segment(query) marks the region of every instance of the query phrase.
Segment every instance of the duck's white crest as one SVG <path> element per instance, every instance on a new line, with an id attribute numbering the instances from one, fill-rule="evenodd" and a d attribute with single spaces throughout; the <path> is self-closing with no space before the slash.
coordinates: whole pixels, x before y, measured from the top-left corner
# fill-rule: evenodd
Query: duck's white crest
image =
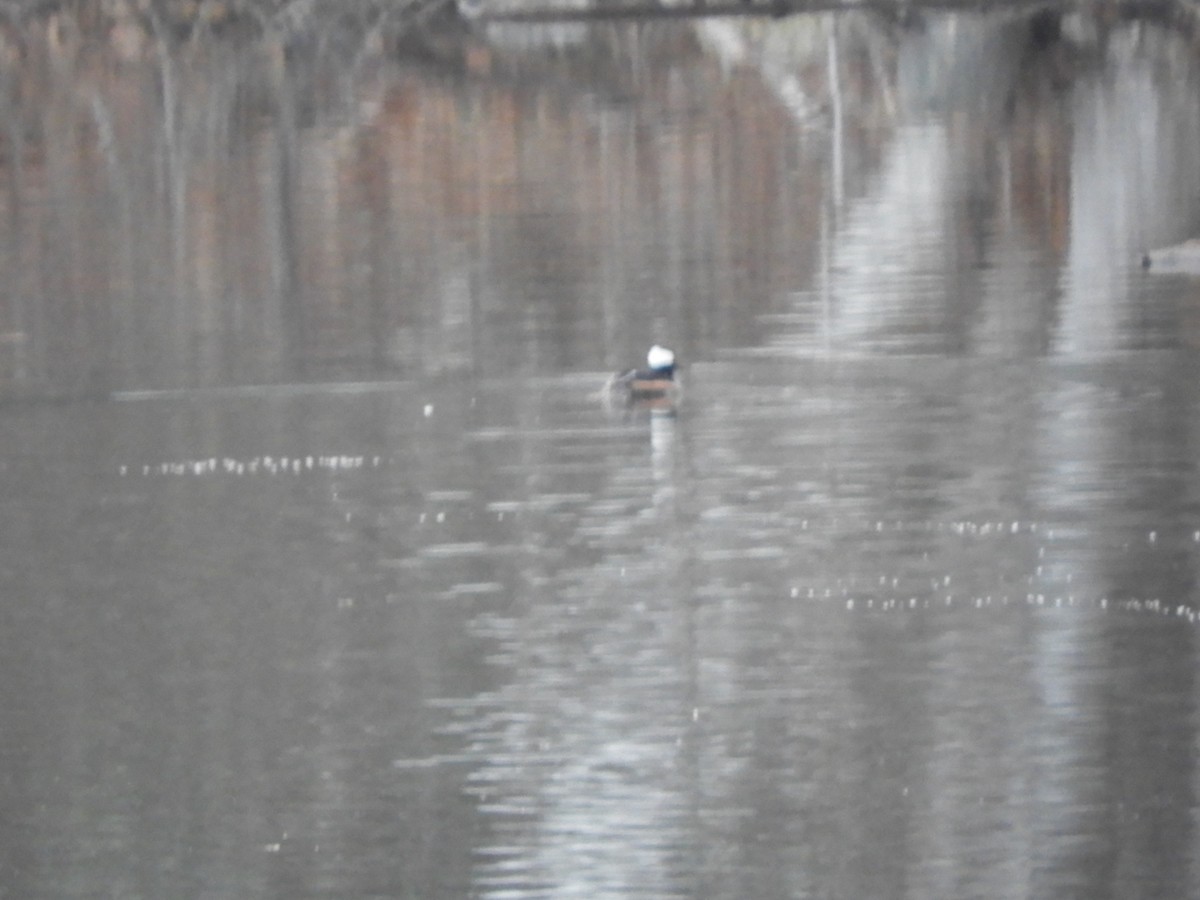
<path id="1" fill-rule="evenodd" d="M 649 351 L 647 357 L 647 363 L 651 369 L 660 369 L 669 367 L 673 365 L 675 361 L 674 353 L 669 349 L 656 344 Z"/>

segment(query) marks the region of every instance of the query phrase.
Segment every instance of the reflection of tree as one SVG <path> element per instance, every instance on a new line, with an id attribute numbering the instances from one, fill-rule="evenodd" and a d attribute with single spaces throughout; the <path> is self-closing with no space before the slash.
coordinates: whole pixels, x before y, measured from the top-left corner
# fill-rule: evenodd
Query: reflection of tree
<path id="1" fill-rule="evenodd" d="M 496 62 L 496 80 L 486 85 L 355 59 L 351 64 L 266 42 L 176 41 L 164 23 L 142 56 L 122 59 L 65 37 L 32 45 L 9 120 L 11 132 L 34 135 L 9 177 L 13 207 L 9 237 L 19 276 L 11 281 L 11 327 L 29 333 L 38 363 L 28 377 L 62 386 L 104 375 L 111 384 L 140 375 L 158 383 L 294 378 L 395 366 L 434 370 L 470 367 L 485 327 L 532 341 L 502 366 L 554 353 L 562 360 L 616 363 L 646 333 L 698 332 L 717 320 L 725 331 L 747 327 L 744 315 L 731 316 L 721 299 L 736 292 L 754 306 L 766 302 L 762 281 L 792 282 L 807 263 L 792 252 L 801 235 L 791 221 L 811 176 L 778 141 L 789 125 L 769 109 L 749 79 L 728 86 L 678 31 L 666 38 L 653 27 L 612 44 L 613 54 L 561 62 L 569 82 L 524 81 L 519 58 Z M 610 71 L 616 96 L 586 99 L 588 74 Z M 679 86 L 714 94 L 714 113 L 702 113 L 679 95 Z M 625 109 L 621 92 L 637 88 L 637 103 Z M 18 309 L 23 302 L 45 320 L 40 325 Z M 741 125 L 737 134 L 724 128 L 729 115 Z"/>
<path id="2" fill-rule="evenodd" d="M 507 371 L 523 365 L 613 367 L 649 335 L 721 345 L 755 342 L 760 312 L 792 312 L 793 297 L 806 304 L 818 265 L 840 273 L 822 281 L 824 326 L 889 333 L 896 322 L 957 320 L 949 341 L 1046 346 L 1048 285 L 1031 284 L 1018 309 L 998 296 L 972 311 L 956 303 L 998 267 L 1014 276 L 1028 253 L 1061 255 L 1069 242 L 1070 195 L 1064 79 L 1081 69 L 1069 51 L 1035 47 L 1018 24 L 930 21 L 923 32 L 902 32 L 858 18 L 792 20 L 780 25 L 707 23 L 694 32 L 662 24 L 605 28 L 593 41 L 552 49 L 480 41 L 443 70 L 391 64 L 370 41 L 343 60 L 326 44 L 217 40 L 218 28 L 184 36 L 164 18 L 136 57 L 84 38 L 91 33 L 58 17 L 29 45 L 8 89 L 9 205 L 7 244 L 16 276 L 6 282 L 0 349 L 18 378 L 69 384 L 149 379 L 157 383 L 366 376 L 383 371 Z M 956 272 L 939 301 L 931 293 L 889 306 L 868 295 L 890 264 L 906 269 L 944 263 Z M 909 128 L 930 109 L 946 111 L 946 131 Z M 913 243 L 922 228 L 941 229 L 943 251 Z"/>

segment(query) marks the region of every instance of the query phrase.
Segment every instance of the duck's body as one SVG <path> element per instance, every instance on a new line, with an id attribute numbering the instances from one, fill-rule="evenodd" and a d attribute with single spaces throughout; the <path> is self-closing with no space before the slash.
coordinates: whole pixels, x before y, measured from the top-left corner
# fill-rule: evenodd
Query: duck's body
<path id="1" fill-rule="evenodd" d="M 614 376 L 610 381 L 610 388 L 613 393 L 624 391 L 628 404 L 662 404 L 669 405 L 673 403 L 678 389 L 678 383 L 675 379 L 675 357 L 673 351 L 655 344 L 650 350 L 647 357 L 647 369 L 632 369 Z"/>

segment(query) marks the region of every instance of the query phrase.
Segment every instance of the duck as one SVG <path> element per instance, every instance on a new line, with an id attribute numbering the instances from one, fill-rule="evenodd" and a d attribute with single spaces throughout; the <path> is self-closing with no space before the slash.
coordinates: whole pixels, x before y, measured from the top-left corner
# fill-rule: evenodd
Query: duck
<path id="1" fill-rule="evenodd" d="M 647 367 L 643 369 L 632 369 L 610 376 L 608 387 L 611 395 L 624 393 L 629 404 L 668 405 L 674 402 L 680 385 L 675 379 L 676 358 L 673 351 L 655 343 L 647 353 Z"/>
<path id="2" fill-rule="evenodd" d="M 1194 238 L 1172 246 L 1142 251 L 1141 266 L 1144 271 L 1152 269 L 1166 273 L 1187 274 L 1200 273 L 1200 239 Z"/>

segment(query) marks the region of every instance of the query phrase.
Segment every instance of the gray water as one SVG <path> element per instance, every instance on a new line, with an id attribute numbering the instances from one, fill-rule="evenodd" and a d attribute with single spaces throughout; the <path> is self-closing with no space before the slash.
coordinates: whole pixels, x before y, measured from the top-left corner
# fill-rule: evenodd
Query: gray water
<path id="1" fill-rule="evenodd" d="M 1015 25 L 948 18 L 900 33 L 850 18 L 736 28 L 645 25 L 584 32 L 495 31 L 466 68 L 297 55 L 287 64 L 254 48 L 216 48 L 71 70 L 29 64 L 25 88 L 41 100 L 9 111 L 32 136 L 21 166 L 5 168 L 0 519 L 0 897 L 571 897 L 1200 897 L 1196 820 L 1200 376 L 1195 281 L 1140 271 L 1140 250 L 1186 239 L 1200 220 L 1200 70 L 1183 41 L 1150 25 L 1123 25 L 1093 44 L 1036 52 Z M 595 395 L 609 370 L 638 363 L 654 340 L 676 348 L 686 389 L 674 416 L 612 406 Z"/>

